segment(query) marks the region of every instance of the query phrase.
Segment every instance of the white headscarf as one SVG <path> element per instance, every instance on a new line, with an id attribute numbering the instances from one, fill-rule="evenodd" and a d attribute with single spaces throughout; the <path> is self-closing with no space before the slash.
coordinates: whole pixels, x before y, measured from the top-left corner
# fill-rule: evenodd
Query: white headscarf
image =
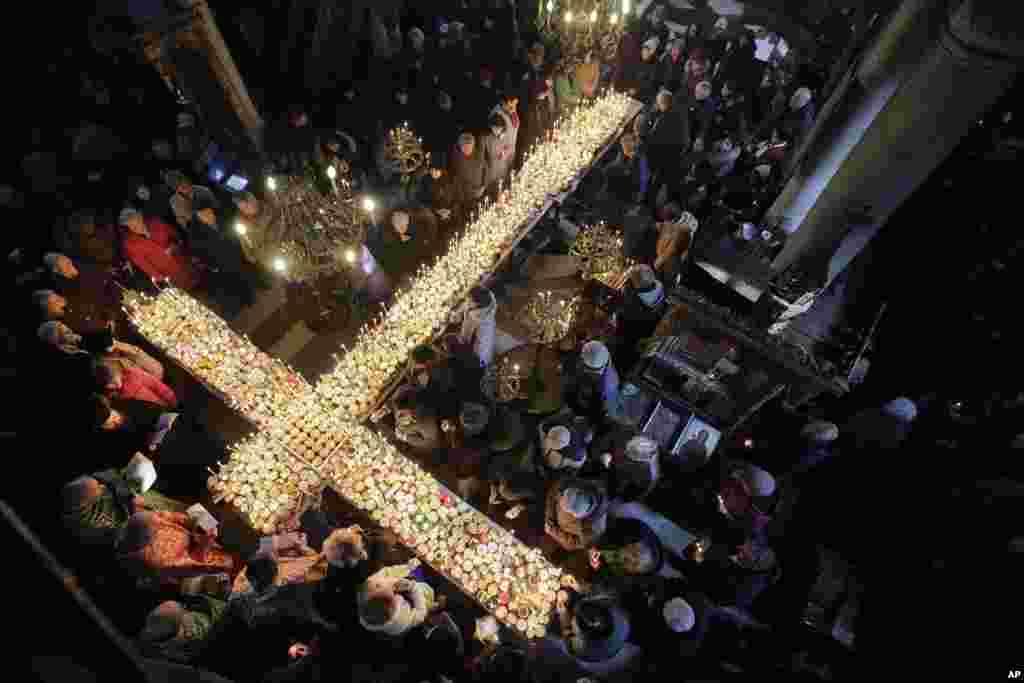
<path id="1" fill-rule="evenodd" d="M 673 631 L 677 633 L 685 633 L 690 631 L 694 627 L 696 619 L 694 611 L 691 605 L 683 599 L 678 597 L 671 600 L 667 601 L 663 607 L 663 615 L 667 625 Z"/>

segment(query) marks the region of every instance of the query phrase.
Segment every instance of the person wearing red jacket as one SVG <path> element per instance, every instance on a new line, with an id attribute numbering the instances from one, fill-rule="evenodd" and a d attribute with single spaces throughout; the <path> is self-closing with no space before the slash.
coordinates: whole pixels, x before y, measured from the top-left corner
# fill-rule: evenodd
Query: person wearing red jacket
<path id="1" fill-rule="evenodd" d="M 100 388 L 111 398 L 145 401 L 169 409 L 175 409 L 179 403 L 174 391 L 159 379 L 142 370 L 132 367 L 123 367 L 115 362 L 101 361 L 95 368 L 96 381 Z"/>
<path id="2" fill-rule="evenodd" d="M 177 232 L 173 227 L 154 217 L 144 218 L 142 214 L 134 209 L 127 208 L 120 213 L 119 222 L 125 229 L 123 246 L 125 255 L 132 264 L 155 280 L 169 279 L 174 286 L 187 291 L 193 290 L 199 286 L 199 277 L 192 263 L 183 250 Z"/>

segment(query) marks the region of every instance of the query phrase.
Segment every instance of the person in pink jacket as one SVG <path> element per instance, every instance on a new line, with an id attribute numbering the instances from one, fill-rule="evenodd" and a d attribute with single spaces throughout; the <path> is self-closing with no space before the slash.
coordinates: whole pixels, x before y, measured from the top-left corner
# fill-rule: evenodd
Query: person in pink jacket
<path id="1" fill-rule="evenodd" d="M 175 393 L 168 385 L 145 371 L 132 367 L 125 367 L 109 361 L 101 361 L 95 367 L 95 375 L 98 386 L 111 398 L 139 400 L 158 405 L 168 409 L 177 408 L 178 400 Z"/>

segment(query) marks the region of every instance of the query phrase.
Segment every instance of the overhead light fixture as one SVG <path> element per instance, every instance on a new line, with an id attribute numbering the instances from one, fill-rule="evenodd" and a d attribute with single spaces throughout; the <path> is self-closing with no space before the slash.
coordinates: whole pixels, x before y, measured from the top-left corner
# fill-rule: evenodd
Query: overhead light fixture
<path id="1" fill-rule="evenodd" d="M 348 249 L 345 253 L 345 258 L 348 263 L 353 264 L 356 262 L 357 255 L 355 249 Z"/>
<path id="2" fill-rule="evenodd" d="M 617 23 L 618 19 L 618 15 L 617 14 L 613 14 L 611 15 L 610 16 L 609 21 L 611 25 L 615 25 Z"/>
<path id="3" fill-rule="evenodd" d="M 277 184 L 275 178 L 271 176 L 267 178 L 267 186 L 269 190 L 276 190 Z"/>
<path id="4" fill-rule="evenodd" d="M 237 221 L 235 225 L 235 231 L 240 235 L 246 235 L 247 231 L 247 227 L 243 222 Z"/>
<path id="5" fill-rule="evenodd" d="M 337 171 L 333 165 L 329 165 L 327 168 L 326 173 L 329 179 L 335 180 L 337 175 Z"/>
<path id="6" fill-rule="evenodd" d="M 373 199 L 369 197 L 365 197 L 362 203 L 364 210 L 370 212 L 374 211 L 375 207 L 375 203 Z"/>
<path id="7" fill-rule="evenodd" d="M 273 266 L 274 270 L 280 273 L 284 273 L 287 268 L 287 264 L 284 258 L 280 257 L 276 257 L 273 262 Z"/>
<path id="8" fill-rule="evenodd" d="M 597 11 L 595 8 L 590 14 L 589 19 L 591 23 L 595 23 L 597 21 L 598 15 Z"/>
<path id="9" fill-rule="evenodd" d="M 565 18 L 566 23 L 571 23 L 573 18 L 573 15 L 571 11 L 567 11 L 564 16 Z"/>

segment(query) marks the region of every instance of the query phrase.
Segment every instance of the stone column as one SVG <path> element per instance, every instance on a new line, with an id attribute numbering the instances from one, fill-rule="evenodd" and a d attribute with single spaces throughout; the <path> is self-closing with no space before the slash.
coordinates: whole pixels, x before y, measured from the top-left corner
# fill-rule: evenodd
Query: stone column
<path id="1" fill-rule="evenodd" d="M 895 210 L 951 152 L 973 124 L 1011 84 L 1024 59 L 1024 38 L 1013 4 L 994 0 L 966 0 L 945 11 L 947 4 L 928 0 L 906 0 L 834 93 L 804 147 L 794 175 L 767 214 L 767 220 L 776 223 L 788 233 L 787 243 L 772 265 L 777 274 L 797 272 L 802 276 L 789 287 L 786 304 L 825 286 L 854 258 Z"/>

